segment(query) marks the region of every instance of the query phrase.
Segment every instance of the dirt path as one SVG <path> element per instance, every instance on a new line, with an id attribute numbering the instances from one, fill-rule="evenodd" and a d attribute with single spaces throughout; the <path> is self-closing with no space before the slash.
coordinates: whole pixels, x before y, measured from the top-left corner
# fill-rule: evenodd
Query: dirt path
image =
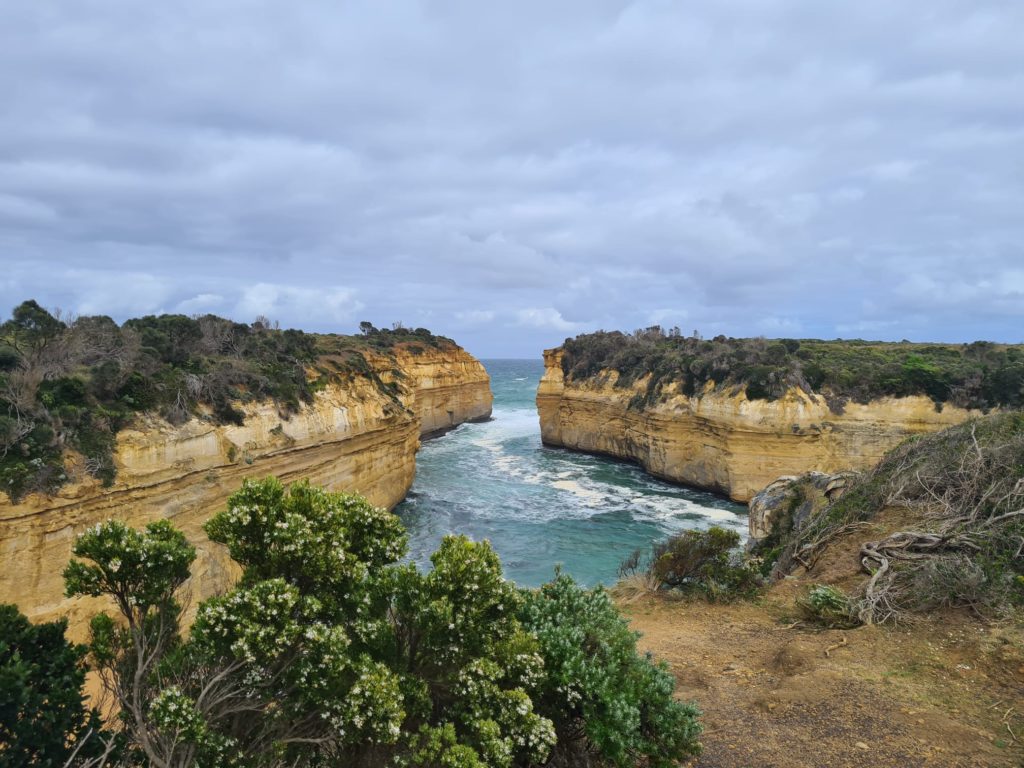
<path id="1" fill-rule="evenodd" d="M 640 645 L 671 665 L 683 697 L 697 700 L 705 714 L 704 754 L 692 764 L 696 768 L 816 768 L 914 766 L 1024 767 L 1024 632 L 1018 627 L 984 625 L 965 617 L 944 617 L 900 631 L 866 626 L 852 631 L 817 631 L 793 625 L 792 600 L 783 594 L 768 596 L 760 604 L 710 605 L 647 597 L 622 607 L 643 636 Z"/>

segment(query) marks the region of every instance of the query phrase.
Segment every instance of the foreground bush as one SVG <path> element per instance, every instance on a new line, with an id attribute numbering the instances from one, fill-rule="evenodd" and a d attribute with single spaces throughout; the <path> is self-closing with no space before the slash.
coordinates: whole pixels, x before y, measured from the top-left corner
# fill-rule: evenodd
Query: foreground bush
<path id="1" fill-rule="evenodd" d="M 714 526 L 705 531 L 685 530 L 653 545 L 649 553 L 637 550 L 621 564 L 619 571 L 620 577 L 642 574 L 657 588 L 668 588 L 701 596 L 713 601 L 720 601 L 753 596 L 760 590 L 763 580 L 756 567 L 746 561 L 739 547 L 741 538 L 736 532 Z"/>
<path id="2" fill-rule="evenodd" d="M 638 633 L 632 632 L 603 590 L 582 590 L 567 575 L 557 574 L 553 581 L 527 596 L 521 615 L 524 626 L 537 637 L 544 670 L 531 690 L 537 709 L 555 724 L 557 739 L 550 765 L 586 765 L 588 756 L 599 756 L 604 763 L 628 767 L 640 763 L 667 768 L 698 749 L 698 712 L 694 706 L 672 700 L 674 681 L 667 669 L 638 654 L 636 644 Z"/>
<path id="3" fill-rule="evenodd" d="M 74 756 L 81 759 L 98 758 L 104 751 L 108 739 L 101 733 L 98 713 L 84 705 L 81 691 L 85 678 L 85 648 L 68 642 L 64 636 L 66 620 L 34 625 L 12 605 L 0 605 L 0 768 L 20 768 L 34 766 L 60 768 Z"/>
<path id="4" fill-rule="evenodd" d="M 287 488 L 272 479 L 246 483 L 205 529 L 244 569 L 239 585 L 228 594 L 202 602 L 189 638 L 181 635 L 175 592 L 187 579 L 195 551 L 164 521 L 138 532 L 112 521 L 81 536 L 65 576 L 69 593 L 112 597 L 120 616 L 94 619 L 91 652 L 105 683 L 120 704 L 125 729 L 141 760 L 156 766 L 531 766 L 586 753 L 592 763 L 621 765 L 644 756 L 661 765 L 696 752 L 696 711 L 671 701 L 672 679 L 635 652 L 635 641 L 600 593 L 587 593 L 563 578 L 536 595 L 522 592 L 503 579 L 498 558 L 488 544 L 446 537 L 426 574 L 400 562 L 407 544 L 399 519 L 353 495 L 328 493 L 303 483 Z M 572 660 L 563 653 L 565 638 L 582 639 Z M 554 616 L 560 632 L 549 631 Z"/>

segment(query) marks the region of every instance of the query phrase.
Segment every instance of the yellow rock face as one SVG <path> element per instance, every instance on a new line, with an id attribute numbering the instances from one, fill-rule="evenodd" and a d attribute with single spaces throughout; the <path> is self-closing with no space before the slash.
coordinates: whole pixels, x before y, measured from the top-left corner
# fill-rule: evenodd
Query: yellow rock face
<path id="1" fill-rule="evenodd" d="M 409 390 L 412 397 L 406 404 L 419 418 L 421 435 L 437 434 L 466 422 L 486 420 L 491 416 L 493 400 L 489 376 L 480 362 L 460 348 L 429 349 L 420 355 L 401 349 L 397 350 L 396 357 L 403 375 L 414 384 Z"/>
<path id="2" fill-rule="evenodd" d="M 636 461 L 651 474 L 672 481 L 720 492 L 742 503 L 780 476 L 815 471 L 830 473 L 852 469 L 865 469 L 875 464 L 885 452 L 910 435 L 935 431 L 960 422 L 978 413 L 946 405 L 940 413 L 926 397 L 884 398 L 862 405 L 850 402 L 842 415 L 832 413 L 823 398 L 792 389 L 778 401 L 747 400 L 745 395 L 708 390 L 692 398 L 668 389 L 661 401 L 641 409 L 628 409 L 629 401 L 646 387 L 643 379 L 626 388 L 615 388 L 616 372 L 567 386 L 561 367 L 561 349 L 545 350 L 546 370 L 538 388 L 537 401 L 543 443 Z"/>
<path id="3" fill-rule="evenodd" d="M 34 621 L 68 616 L 73 639 L 84 639 L 87 619 L 102 605 L 98 601 L 64 598 L 62 572 L 69 560 L 74 537 L 89 526 L 115 517 L 136 528 L 161 517 L 172 520 L 198 548 L 189 591 L 193 603 L 230 586 L 237 574 L 224 549 L 208 541 L 200 526 L 221 508 L 245 478 L 274 475 L 286 482 L 303 478 L 332 489 L 359 492 L 378 505 L 390 508 L 402 500 L 412 483 L 421 433 L 489 417 L 492 400 L 487 372 L 479 362 L 461 348 L 429 349 L 418 355 L 398 350 L 401 406 L 363 377 L 323 389 L 299 413 L 283 419 L 273 403 L 248 404 L 244 426 L 217 426 L 196 418 L 176 428 L 157 418 L 147 418 L 119 433 L 116 452 L 117 478 L 113 487 L 103 488 L 93 479 L 64 486 L 56 497 L 31 496 L 14 506 L 0 493 L 0 602 L 13 602 Z M 395 377 L 392 360 L 378 374 L 385 381 Z"/>

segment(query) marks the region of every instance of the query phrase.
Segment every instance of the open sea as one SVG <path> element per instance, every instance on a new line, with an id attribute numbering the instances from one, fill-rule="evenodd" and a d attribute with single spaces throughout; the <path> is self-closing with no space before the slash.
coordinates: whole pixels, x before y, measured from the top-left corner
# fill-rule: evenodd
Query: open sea
<path id="1" fill-rule="evenodd" d="M 619 563 L 633 551 L 678 530 L 716 525 L 736 529 L 746 538 L 746 507 L 709 493 L 672 485 L 650 477 L 634 464 L 542 446 L 534 397 L 544 367 L 541 360 L 484 360 L 494 393 L 493 421 L 463 425 L 441 437 L 426 441 L 417 457 L 417 475 L 409 496 L 395 509 L 409 529 L 411 558 L 420 565 L 429 568 L 429 557 L 445 534 L 462 533 L 476 540 L 488 539 L 500 555 L 506 576 L 522 586 L 535 587 L 552 577 L 556 563 L 585 585 L 614 583 Z"/>

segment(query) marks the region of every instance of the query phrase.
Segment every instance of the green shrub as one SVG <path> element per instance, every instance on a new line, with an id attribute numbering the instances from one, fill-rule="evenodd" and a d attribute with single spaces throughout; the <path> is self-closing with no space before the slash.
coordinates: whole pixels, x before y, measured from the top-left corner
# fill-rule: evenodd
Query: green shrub
<path id="1" fill-rule="evenodd" d="M 180 608 L 173 597 L 188 577 L 195 550 L 164 520 L 137 532 L 115 521 L 95 527 L 78 539 L 65 576 L 68 595 L 110 596 L 123 621 L 102 614 L 94 619 L 90 652 L 123 701 L 142 702 L 123 715 L 128 738 L 152 762 L 179 765 L 399 765 L 516 768 L 549 764 L 559 725 L 566 735 L 565 755 L 583 749 L 571 728 L 580 728 L 602 764 L 621 765 L 640 754 L 659 767 L 696 751 L 696 710 L 672 701 L 672 677 L 636 652 L 635 639 L 601 592 L 584 592 L 562 577 L 536 594 L 522 592 L 502 578 L 500 562 L 490 545 L 452 536 L 444 539 L 427 573 L 401 561 L 406 551 L 406 535 L 397 517 L 355 495 L 330 493 L 301 482 L 289 488 L 271 479 L 246 482 L 205 529 L 242 567 L 242 578 L 231 592 L 201 602 L 189 637 L 179 631 Z M 568 657 L 566 643 L 581 638 Z"/>
<path id="2" fill-rule="evenodd" d="M 740 538 L 736 532 L 714 526 L 705 531 L 685 530 L 651 546 L 649 556 L 642 550 L 637 550 L 621 564 L 619 571 L 620 578 L 639 571 L 646 572 L 659 587 L 699 595 L 713 601 L 722 601 L 756 595 L 763 585 L 763 578 L 755 562 L 748 562 L 739 548 Z"/>
<path id="3" fill-rule="evenodd" d="M 109 735 L 101 732 L 98 712 L 84 706 L 82 689 L 86 676 L 85 647 L 68 643 L 65 638 L 66 620 L 32 625 L 13 605 L 0 605 L 0 768 L 22 768 L 27 765 L 45 768 L 63 768 L 79 744 L 78 758 L 92 758 L 102 753 Z"/>
<path id="4" fill-rule="evenodd" d="M 597 764 L 627 767 L 640 763 L 658 768 L 678 765 L 680 760 L 699 752 L 699 712 L 694 705 L 677 702 L 671 697 L 675 682 L 665 667 L 636 652 L 637 633 L 631 631 L 603 589 L 582 590 L 569 576 L 557 573 L 555 579 L 534 592 L 525 593 L 525 603 L 520 613 L 523 626 L 537 637 L 544 664 L 541 676 L 530 688 L 538 712 L 553 722 L 558 739 L 549 763 L 556 765 L 586 765 L 593 756 Z"/>
<path id="5" fill-rule="evenodd" d="M 815 584 L 808 587 L 806 594 L 797 600 L 797 604 L 806 620 L 831 628 L 851 628 L 857 626 L 861 623 L 857 616 L 856 607 L 851 599 L 840 590 L 830 585 Z"/>
<path id="6" fill-rule="evenodd" d="M 63 464 L 63 457 L 54 431 L 46 422 L 33 424 L 28 432 L 20 437 L 0 455 L 0 489 L 16 504 L 24 495 L 34 492 L 51 493 L 60 487 L 66 480 Z"/>

